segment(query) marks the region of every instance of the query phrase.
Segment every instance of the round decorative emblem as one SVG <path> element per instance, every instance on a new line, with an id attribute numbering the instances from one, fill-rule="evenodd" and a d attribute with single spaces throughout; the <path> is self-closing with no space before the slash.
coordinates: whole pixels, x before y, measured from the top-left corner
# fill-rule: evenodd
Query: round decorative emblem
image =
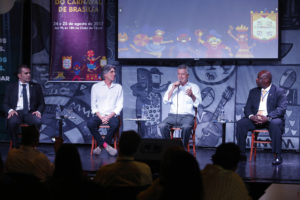
<path id="1" fill-rule="evenodd" d="M 229 79 L 233 74 L 233 73 L 235 70 L 235 66 L 231 65 L 227 66 L 203 66 L 193 67 L 193 72 L 197 80 L 201 83 L 208 85 L 217 85 L 223 83 Z"/>

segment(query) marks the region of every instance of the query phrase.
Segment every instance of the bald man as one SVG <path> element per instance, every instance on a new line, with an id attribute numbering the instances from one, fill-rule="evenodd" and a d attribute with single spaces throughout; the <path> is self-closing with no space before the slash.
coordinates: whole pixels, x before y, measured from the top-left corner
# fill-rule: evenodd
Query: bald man
<path id="1" fill-rule="evenodd" d="M 246 159 L 245 153 L 246 139 L 248 131 L 259 128 L 264 128 L 268 129 L 272 143 L 272 151 L 274 154 L 274 158 L 272 162 L 273 165 L 278 165 L 282 163 L 281 150 L 282 139 L 282 135 L 284 132 L 284 116 L 286 111 L 287 105 L 287 100 L 284 91 L 280 88 L 272 84 L 272 75 L 268 70 L 263 70 L 258 73 L 256 80 L 257 87 L 250 90 L 247 101 L 244 111 L 245 117 L 237 122 L 237 138 L 238 144 L 240 148 L 244 159 Z"/>

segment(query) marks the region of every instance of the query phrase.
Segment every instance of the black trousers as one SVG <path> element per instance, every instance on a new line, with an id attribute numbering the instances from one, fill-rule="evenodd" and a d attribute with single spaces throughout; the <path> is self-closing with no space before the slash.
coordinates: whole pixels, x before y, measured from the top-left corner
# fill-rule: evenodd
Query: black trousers
<path id="1" fill-rule="evenodd" d="M 34 125 L 39 129 L 40 129 L 42 122 L 41 118 L 36 117 L 36 116 L 31 113 L 27 113 L 25 114 L 21 111 L 17 111 L 19 115 L 15 115 L 8 119 L 7 120 L 7 124 L 10 137 L 10 138 L 12 142 L 12 147 L 14 148 L 19 146 L 18 140 L 19 128 L 20 124 L 25 123 L 29 125 Z"/>
<path id="2" fill-rule="evenodd" d="M 110 119 L 108 124 L 110 127 L 104 140 L 98 132 L 99 128 L 99 127 L 102 123 L 98 116 L 94 115 L 88 120 L 87 125 L 91 133 L 94 137 L 96 139 L 98 147 L 99 146 L 103 146 L 103 143 L 106 142 L 107 144 L 111 144 L 114 134 L 116 131 L 119 125 L 119 120 L 117 116 L 113 117 Z"/>
<path id="3" fill-rule="evenodd" d="M 237 122 L 237 127 L 236 134 L 238 146 L 239 146 L 242 153 L 245 153 L 246 141 L 246 139 L 248 132 L 255 129 L 264 128 L 268 129 L 270 137 L 272 142 L 271 144 L 273 153 L 281 153 L 282 139 L 282 135 L 284 132 L 284 123 L 283 119 L 277 118 L 273 119 L 265 124 L 260 126 L 255 125 L 249 118 L 243 118 Z"/>

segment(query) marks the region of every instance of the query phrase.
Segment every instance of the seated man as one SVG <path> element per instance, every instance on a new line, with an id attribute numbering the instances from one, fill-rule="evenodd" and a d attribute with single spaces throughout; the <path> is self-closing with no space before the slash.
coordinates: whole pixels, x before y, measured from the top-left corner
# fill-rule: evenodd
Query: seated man
<path id="1" fill-rule="evenodd" d="M 109 65 L 105 65 L 103 71 L 104 81 L 100 81 L 100 82 L 93 85 L 91 91 L 91 109 L 93 116 L 88 120 L 87 125 L 91 133 L 97 141 L 97 148 L 92 152 L 97 155 L 101 153 L 102 146 L 111 156 L 115 156 L 117 154 L 117 150 L 110 146 L 113 136 L 118 127 L 119 123 L 118 114 L 119 116 L 123 106 L 123 90 L 121 85 L 113 82 L 116 75 L 115 66 Z M 103 139 L 99 133 L 98 129 L 101 124 L 106 124 L 110 126 L 107 132 L 105 139 Z"/>
<path id="2" fill-rule="evenodd" d="M 12 143 L 12 147 L 18 147 L 17 139 L 17 135 L 19 131 L 19 127 L 21 123 L 26 123 L 30 125 L 35 125 L 39 129 L 41 125 L 41 115 L 43 111 L 45 106 L 44 99 L 41 86 L 39 84 L 31 82 L 31 71 L 29 67 L 25 65 L 21 65 L 18 69 L 18 75 L 19 81 L 11 84 L 7 86 L 3 102 L 3 108 L 4 112 L 8 114 L 7 119 L 8 130 Z"/>
<path id="3" fill-rule="evenodd" d="M 194 112 L 195 114 L 194 108 L 197 108 L 200 103 L 202 102 L 201 95 L 199 87 L 195 84 L 188 81 L 189 74 L 188 71 L 188 66 L 184 65 L 179 65 L 177 71 L 177 75 L 178 81 L 175 82 L 169 85 L 168 89 L 164 96 L 163 101 L 165 104 L 170 103 L 170 112 L 167 118 L 162 121 L 159 125 L 160 131 L 163 138 L 168 139 L 170 138 L 170 128 L 174 126 L 179 126 L 182 130 L 183 143 L 185 148 L 187 147 L 192 130 L 194 122 Z"/>
<path id="4" fill-rule="evenodd" d="M 237 169 L 238 163 L 240 159 L 240 149 L 236 144 L 232 143 L 225 143 L 218 146 L 215 153 L 212 157 L 213 164 L 207 164 L 203 170 L 202 169 L 202 174 L 205 199 L 214 200 L 214 199 L 218 200 L 219 199 L 227 200 L 251 199 L 248 193 L 246 186 L 241 178 L 235 171 Z"/>
<path id="5" fill-rule="evenodd" d="M 138 149 L 141 139 L 137 133 L 133 131 L 126 131 L 121 134 L 119 145 L 119 154 L 115 163 L 103 166 L 96 172 L 95 182 L 103 186 L 149 186 L 152 182 L 152 175 L 150 167 L 145 163 L 134 160 L 134 156 Z"/>
<path id="6" fill-rule="evenodd" d="M 248 131 L 253 130 L 259 128 L 267 128 L 269 132 L 272 143 L 272 151 L 274 154 L 274 158 L 272 162 L 273 165 L 277 165 L 282 163 L 281 150 L 282 140 L 282 136 L 284 129 L 284 116 L 286 111 L 287 105 L 287 100 L 285 95 L 284 90 L 272 84 L 272 75 L 268 70 L 263 70 L 258 73 L 256 81 L 257 87 L 250 90 L 246 104 L 244 109 L 245 117 L 237 122 L 237 141 L 242 153 L 243 159 L 246 159 L 245 152 L 246 143 L 246 139 Z"/>

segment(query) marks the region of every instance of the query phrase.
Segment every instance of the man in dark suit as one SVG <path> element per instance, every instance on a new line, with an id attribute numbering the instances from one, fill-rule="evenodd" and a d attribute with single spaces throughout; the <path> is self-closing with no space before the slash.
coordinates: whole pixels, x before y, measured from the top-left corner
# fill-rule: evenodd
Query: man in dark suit
<path id="1" fill-rule="evenodd" d="M 8 129 L 12 143 L 12 147 L 17 147 L 17 135 L 19 131 L 19 127 L 21 123 L 26 123 L 30 125 L 35 125 L 39 129 L 41 125 L 41 115 L 43 111 L 45 106 L 44 99 L 41 86 L 39 84 L 31 82 L 31 71 L 29 67 L 25 65 L 21 65 L 18 69 L 18 75 L 19 81 L 11 84 L 6 87 L 5 95 L 3 102 L 3 109 L 6 114 L 7 112 L 7 123 Z"/>
<path id="2" fill-rule="evenodd" d="M 237 141 L 243 155 L 244 159 L 246 158 L 245 153 L 246 139 L 248 131 L 258 128 L 267 128 L 269 132 L 272 143 L 272 151 L 274 154 L 274 158 L 272 162 L 273 165 L 277 165 L 282 163 L 281 150 L 282 139 L 282 135 L 284 132 L 284 117 L 287 106 L 287 100 L 284 91 L 280 88 L 272 84 L 272 75 L 268 70 L 263 70 L 258 73 L 256 81 L 258 87 L 254 88 L 250 90 L 246 105 L 244 108 L 245 117 L 237 122 Z"/>

